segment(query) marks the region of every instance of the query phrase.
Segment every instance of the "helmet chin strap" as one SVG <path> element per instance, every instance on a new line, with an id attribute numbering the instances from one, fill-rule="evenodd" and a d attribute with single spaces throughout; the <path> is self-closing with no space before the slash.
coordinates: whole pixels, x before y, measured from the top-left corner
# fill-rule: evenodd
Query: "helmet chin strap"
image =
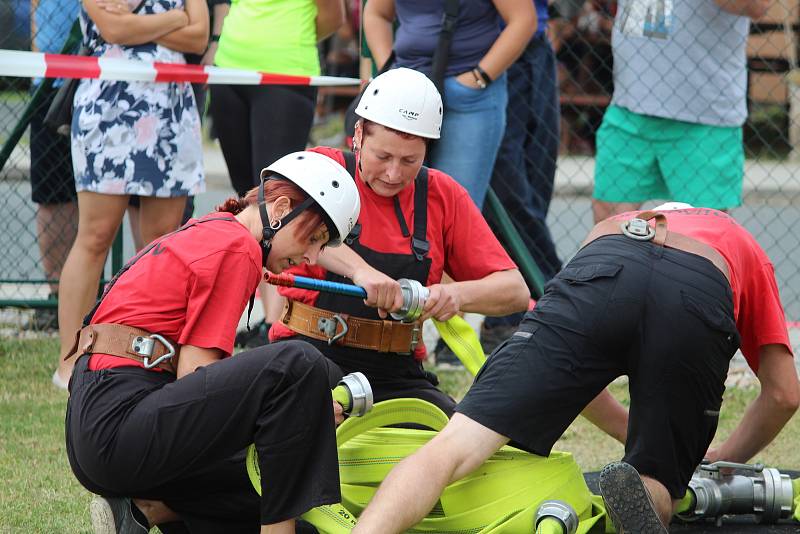
<path id="1" fill-rule="evenodd" d="M 265 195 L 265 185 L 266 179 L 262 177 L 259 187 L 258 198 L 259 212 L 262 224 L 262 239 L 260 243 L 262 250 L 262 266 L 266 268 L 269 254 L 271 250 L 272 240 L 277 232 L 304 211 L 315 203 L 314 199 L 309 197 L 292 210 L 284 217 L 274 221 L 270 221 L 266 206 Z"/>

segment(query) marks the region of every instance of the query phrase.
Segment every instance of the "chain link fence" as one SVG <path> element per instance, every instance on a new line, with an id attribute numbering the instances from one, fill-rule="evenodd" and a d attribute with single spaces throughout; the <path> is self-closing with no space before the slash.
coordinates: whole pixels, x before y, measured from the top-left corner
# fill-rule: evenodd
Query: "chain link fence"
<path id="1" fill-rule="evenodd" d="M 561 262 L 571 257 L 593 223 L 592 196 L 605 195 L 614 202 L 640 202 L 630 191 L 649 188 L 643 178 L 679 176 L 668 195 L 649 196 L 642 205 L 649 208 L 667 200 L 709 199 L 704 205 L 726 209 L 752 233 L 772 258 L 788 321 L 795 326 L 800 318 L 800 236 L 795 228 L 800 220 L 800 101 L 797 65 L 798 0 L 772 0 L 765 14 L 748 25 L 720 8 L 726 0 L 586 0 L 556 0 L 547 32 L 556 57 L 560 123 L 555 186 L 546 221 Z M 700 136 L 672 125 L 623 116 L 623 123 L 607 120 L 625 135 L 601 130 L 606 112 L 615 105 L 636 108 L 639 102 L 652 102 L 655 96 L 663 107 L 663 116 L 679 116 L 682 122 L 714 124 L 714 117 L 729 115 L 733 109 L 704 109 L 700 105 L 709 102 L 709 108 L 734 101 L 740 84 L 747 115 L 740 132 L 745 158 L 743 164 L 733 156 L 737 141 L 709 145 L 718 132 L 704 130 Z M 712 168 L 725 176 L 735 176 L 743 168 L 741 201 L 713 200 Z M 690 39 L 688 58 L 667 56 L 675 51 L 667 48 L 664 57 L 654 57 L 645 41 L 662 39 L 672 31 L 678 39 Z M 529 165 L 540 165 L 542 147 L 533 145 L 527 155 Z M 655 157 L 637 144 L 641 138 L 660 144 Z M 616 173 L 613 180 L 606 179 L 604 192 L 596 190 L 596 178 L 604 173 Z M 544 272 L 553 269 L 546 262 L 546 246 L 534 256 Z M 736 71 L 737 37 L 743 40 L 741 73 Z M 619 160 L 639 172 L 637 181 L 625 176 Z M 688 3 L 693 11 L 689 21 L 679 10 Z M 509 122 L 517 111 L 509 107 Z M 720 70 L 707 56 L 724 66 Z"/>
<path id="2" fill-rule="evenodd" d="M 77 212 L 71 166 L 69 138 L 51 132 L 42 126 L 42 119 L 60 82 L 19 78 L 0 77 L 0 218 L 3 230 L 0 241 L 0 306 L 32 306 L 51 309 L 55 307 L 59 272 L 71 245 L 77 225 Z M 75 23 L 79 4 L 78 0 L 11 0 L 0 5 L 0 49 L 33 50 L 44 52 L 61 52 Z M 51 323 L 55 315 L 51 312 L 35 316 Z"/>
<path id="3" fill-rule="evenodd" d="M 551 132 L 557 148 L 557 171 L 546 223 L 558 260 L 548 259 L 546 247 L 529 236 L 537 231 L 526 225 L 518 228 L 541 270 L 547 274 L 573 254 L 593 223 L 592 204 L 598 149 L 598 133 L 615 91 L 621 91 L 615 72 L 612 34 L 621 9 L 641 10 L 649 32 L 671 31 L 679 22 L 674 11 L 682 0 L 595 0 L 573 1 L 556 1 L 546 33 L 555 53 L 558 118 L 557 129 Z M 800 221 L 800 91 L 791 82 L 796 65 L 799 0 L 772 0 L 765 15 L 747 27 L 744 68 L 747 116 L 741 131 L 745 157 L 741 202 L 731 206 L 731 213 L 754 234 L 773 260 L 788 320 L 800 321 L 800 235 L 795 229 Z M 47 297 L 55 291 L 58 267 L 70 245 L 76 214 L 68 209 L 49 209 L 48 201 L 34 203 L 31 198 L 31 177 L 38 162 L 47 170 L 69 168 L 67 150 L 36 159 L 37 129 L 26 128 L 18 142 L 8 143 L 23 120 L 39 82 L 25 78 L 0 78 L 0 144 L 6 157 L 0 170 L 0 217 L 3 231 L 0 236 L 0 306 L 40 306 L 55 303 Z M 59 51 L 73 23 L 79 0 L 10 0 L 0 4 L 0 49 Z M 342 140 L 335 128 L 325 130 L 336 118 L 337 106 L 328 100 L 318 108 L 321 115 L 316 139 Z M 715 33 L 718 24 L 706 27 L 697 42 L 709 47 L 710 53 L 724 54 L 730 38 Z M 673 70 L 682 70 L 687 78 L 712 75 L 702 61 L 689 69 L 680 58 L 674 58 Z M 542 148 L 533 146 L 525 155 L 530 166 L 540 166 Z M 643 204 L 650 207 L 663 200 L 681 200 L 683 189 L 677 188 L 668 198 L 651 198 Z M 709 10 L 726 0 L 696 0 L 697 10 Z M 695 111 L 701 96 L 676 107 Z M 71 184 L 72 176 L 60 170 L 55 182 Z M 701 150 L 686 146 L 684 136 L 679 136 L 683 150 L 694 156 Z M 346 105 L 352 95 L 326 96 Z M 727 91 L 735 92 L 735 77 L 724 82 Z M 513 204 L 505 206 L 513 219 L 520 217 Z M 45 97 L 38 109 L 29 110 L 35 116 L 49 104 Z M 49 137 L 41 148 L 53 149 L 57 143 Z M 704 176 L 684 187 L 696 189 Z M 675 86 L 668 91 L 679 95 L 683 88 Z M 532 112 L 518 107 L 510 113 Z M 622 188 L 617 198 L 623 198 L 627 189 Z M 709 152 L 709 159 L 718 156 L 716 151 Z M 638 68 L 654 68 L 646 62 Z M 725 163 L 725 171 L 736 165 Z"/>

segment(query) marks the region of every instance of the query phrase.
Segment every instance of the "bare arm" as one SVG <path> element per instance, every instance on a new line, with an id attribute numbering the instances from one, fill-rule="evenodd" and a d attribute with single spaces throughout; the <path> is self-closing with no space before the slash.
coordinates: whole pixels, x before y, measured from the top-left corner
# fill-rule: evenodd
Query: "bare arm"
<path id="1" fill-rule="evenodd" d="M 345 11 L 344 0 L 315 0 L 317 6 L 318 12 L 316 19 L 316 28 L 317 40 L 320 41 L 331 35 L 340 27 L 345 23 Z"/>
<path id="2" fill-rule="evenodd" d="M 533 2 L 526 0 L 493 0 L 495 7 L 504 21 L 506 25 L 487 53 L 479 62 L 479 66 L 493 79 L 501 75 L 520 55 L 528 44 L 536 30 L 538 22 Z"/>
<path id="3" fill-rule="evenodd" d="M 429 297 L 426 301 L 422 321 L 431 317 L 441 321 L 446 321 L 458 312 L 471 312 L 494 316 L 500 316 L 526 310 L 530 299 L 530 293 L 518 269 L 493 272 L 482 279 L 441 284 L 435 284 L 429 287 L 430 293 Z"/>
<path id="4" fill-rule="evenodd" d="M 184 27 L 188 24 L 188 16 L 183 10 L 177 9 L 158 14 L 140 15 L 127 12 L 122 13 L 110 12 L 100 7 L 95 0 L 83 0 L 83 4 L 89 16 L 96 25 L 101 36 L 108 43 L 123 45 L 136 45 L 152 42 L 169 33 Z"/>
<path id="5" fill-rule="evenodd" d="M 364 288 L 368 292 L 364 303 L 369 306 L 377 308 L 381 317 L 386 317 L 387 312 L 398 309 L 402 306 L 402 295 L 399 284 L 391 278 L 370 266 L 364 259 L 346 245 L 338 247 L 325 249 L 318 259 L 318 264 L 327 270 L 352 279 L 355 284 Z"/>
<path id="6" fill-rule="evenodd" d="M 394 0 L 369 0 L 365 6 L 363 14 L 363 23 L 366 40 L 373 58 L 378 68 L 382 68 L 390 56 L 393 44 L 393 30 L 392 25 L 395 18 L 395 9 Z"/>
<path id="7" fill-rule="evenodd" d="M 181 28 L 165 35 L 154 41 L 158 44 L 179 52 L 199 54 L 205 52 L 208 43 L 209 33 L 209 15 L 206 0 L 186 0 L 185 5 L 185 10 L 188 17 L 188 24 Z"/>
<path id="8" fill-rule="evenodd" d="M 607 388 L 606 388 L 584 408 L 582 415 L 596 426 L 615 439 L 624 445 L 627 437 L 628 411 L 611 394 Z"/>
<path id="9" fill-rule="evenodd" d="M 716 449 L 710 449 L 708 456 L 709 461 L 722 460 L 737 462 L 747 462 L 773 440 L 784 426 L 791 418 L 800 404 L 800 389 L 793 356 L 784 345 L 772 344 L 761 347 L 759 371 L 757 375 L 761 384 L 761 390 L 757 398 L 750 404 L 741 420 L 730 436 Z"/>
<path id="10" fill-rule="evenodd" d="M 715 0 L 715 2 L 722 10 L 735 15 L 746 16 L 754 20 L 762 17 L 766 12 L 770 4 L 770 0 Z"/>
<path id="11" fill-rule="evenodd" d="M 185 345 L 181 347 L 178 363 L 177 378 L 179 379 L 188 374 L 193 372 L 199 367 L 205 366 L 220 360 L 224 355 L 222 351 L 218 349 L 212 349 L 199 347 L 191 345 Z"/>
<path id="12" fill-rule="evenodd" d="M 211 32 L 211 35 L 221 35 L 225 18 L 229 12 L 230 8 L 230 4 L 224 3 L 214 5 L 213 10 L 213 24 Z M 202 65 L 213 65 L 218 45 L 218 41 L 211 41 L 201 61 Z"/>

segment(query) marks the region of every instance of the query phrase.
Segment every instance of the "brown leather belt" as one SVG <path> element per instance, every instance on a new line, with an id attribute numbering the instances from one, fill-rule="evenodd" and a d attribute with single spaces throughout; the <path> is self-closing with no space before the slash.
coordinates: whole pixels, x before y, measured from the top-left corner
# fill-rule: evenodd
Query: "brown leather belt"
<path id="1" fill-rule="evenodd" d="M 172 341 L 160 335 L 151 333 L 145 330 L 120 324 L 101 323 L 84 326 L 76 335 L 76 341 L 65 360 L 75 355 L 90 354 L 104 354 L 131 359 L 140 363 L 146 368 L 157 368 L 176 374 L 179 347 Z"/>
<path id="2" fill-rule="evenodd" d="M 728 264 L 722 255 L 711 246 L 679 233 L 667 231 L 667 220 L 663 213 L 650 211 L 639 213 L 632 221 L 606 219 L 595 226 L 582 244 L 581 248 L 599 238 L 608 235 L 622 234 L 635 239 L 645 241 L 651 240 L 655 245 L 678 249 L 707 259 L 716 266 L 730 283 L 730 276 Z M 637 237 L 637 230 L 632 225 L 636 218 L 645 221 L 656 219 L 655 229 L 646 225 L 654 235 L 646 239 L 644 233 Z M 642 232 L 648 232 L 644 228 Z"/>
<path id="3" fill-rule="evenodd" d="M 295 301 L 287 300 L 280 322 L 295 332 L 316 339 L 343 346 L 382 352 L 392 352 L 404 354 L 410 354 L 421 339 L 421 325 L 417 322 L 412 323 L 384 320 L 370 320 L 332 312 Z"/>

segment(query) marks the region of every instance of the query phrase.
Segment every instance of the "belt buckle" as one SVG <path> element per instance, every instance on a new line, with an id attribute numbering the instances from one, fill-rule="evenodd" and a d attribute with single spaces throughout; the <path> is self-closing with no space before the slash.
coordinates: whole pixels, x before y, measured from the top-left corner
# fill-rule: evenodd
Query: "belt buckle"
<path id="1" fill-rule="evenodd" d="M 349 330 L 347 323 L 340 315 L 335 314 L 330 318 L 325 318 L 323 317 L 318 319 L 317 326 L 318 330 L 327 337 L 328 345 L 331 345 L 345 336 Z M 342 325 L 342 331 L 337 334 L 336 331 L 338 325 Z"/>
<path id="2" fill-rule="evenodd" d="M 407 352 L 402 352 L 399 354 L 412 354 L 417 346 L 421 339 L 421 330 L 419 322 L 414 322 L 413 327 L 411 333 L 411 337 L 409 349 Z"/>
<path id="3" fill-rule="evenodd" d="M 134 338 L 131 345 L 134 353 L 143 357 L 143 364 L 146 369 L 150 369 L 173 357 L 175 353 L 174 346 L 165 338 L 158 334 L 151 334 L 148 336 L 138 336 Z M 156 341 L 160 342 L 167 348 L 168 352 L 150 363 L 149 358 L 152 356 Z"/>
<path id="4" fill-rule="evenodd" d="M 627 221 L 623 221 L 620 226 L 622 232 L 625 236 L 638 241 L 649 241 L 653 239 L 655 235 L 655 230 L 650 226 L 646 220 L 635 217 Z"/>

